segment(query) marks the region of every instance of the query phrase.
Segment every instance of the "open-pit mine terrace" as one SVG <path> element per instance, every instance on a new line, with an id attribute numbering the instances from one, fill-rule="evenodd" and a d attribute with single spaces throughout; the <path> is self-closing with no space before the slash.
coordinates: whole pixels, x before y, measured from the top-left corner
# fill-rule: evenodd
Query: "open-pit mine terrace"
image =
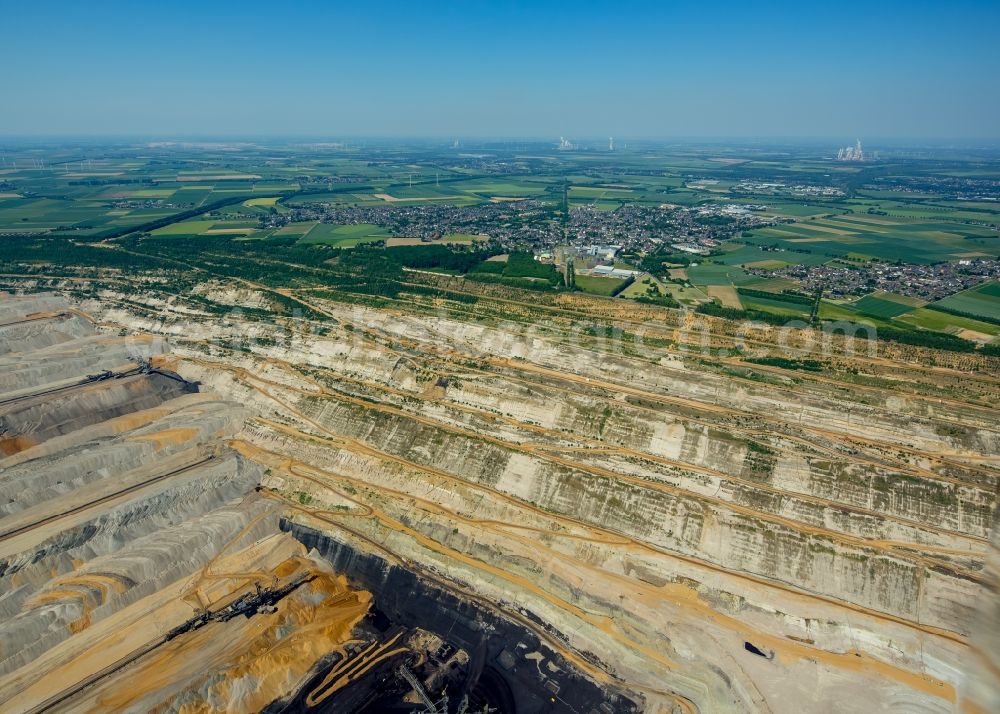
<path id="1" fill-rule="evenodd" d="M 270 474 L 272 456 L 251 445 L 244 424 L 255 411 L 178 374 L 167 343 L 159 336 L 108 329 L 54 294 L 0 297 L 0 712 L 303 711 L 317 712 L 454 711 L 536 711 L 556 705 L 574 711 L 637 711 L 626 690 L 575 665 L 575 653 L 560 654 L 544 624 L 523 613 L 505 613 L 485 597 L 465 592 L 447 578 L 405 567 L 391 552 L 363 539 L 345 543 L 325 533 L 345 515 L 382 513 L 350 496 L 328 507 L 306 505 L 323 499 L 262 484 L 279 484 Z"/>
<path id="2" fill-rule="evenodd" d="M 976 627 L 983 604 L 997 602 L 996 578 L 988 566 L 1000 475 L 997 360 L 886 347 L 854 354 L 835 339 L 815 372 L 748 363 L 734 350 L 735 328 L 723 321 L 617 307 L 618 301 L 571 297 L 534 302 L 480 292 L 467 301 L 409 299 L 376 306 L 325 299 L 321 291 L 280 290 L 281 304 L 300 303 L 311 318 L 270 309 L 280 293 L 255 284 L 204 280 L 194 301 L 150 286 L 141 296 L 102 284 L 8 281 L 8 288 L 66 288 L 73 302 L 45 294 L 0 299 L 0 640 L 0 711 L 97 710 L 259 710 L 281 699 L 295 711 L 377 711 L 362 684 L 369 671 L 395 683 L 415 708 L 426 707 L 397 668 L 404 658 L 429 693 L 442 689 L 441 659 L 460 651 L 480 684 L 448 687 L 454 713 L 460 693 L 516 711 L 782 712 L 991 712 L 989 683 L 998 676 L 993 629 Z M 226 618 L 225 608 L 253 597 L 254 615 Z M 764 329 L 741 339 L 760 347 L 776 339 Z M 374 609 L 394 623 L 379 631 Z"/>

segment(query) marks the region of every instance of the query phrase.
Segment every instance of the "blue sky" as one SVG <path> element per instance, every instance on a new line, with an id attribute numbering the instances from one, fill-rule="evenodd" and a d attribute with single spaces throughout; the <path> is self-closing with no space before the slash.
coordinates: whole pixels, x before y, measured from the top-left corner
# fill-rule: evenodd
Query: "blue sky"
<path id="1" fill-rule="evenodd" d="M 170 2 L 0 2 L 3 68 L 0 72 L 0 134 L 277 135 L 344 136 L 679 137 L 895 137 L 1000 138 L 1000 2 L 819 3 L 671 2 L 361 2 L 346 3 Z"/>

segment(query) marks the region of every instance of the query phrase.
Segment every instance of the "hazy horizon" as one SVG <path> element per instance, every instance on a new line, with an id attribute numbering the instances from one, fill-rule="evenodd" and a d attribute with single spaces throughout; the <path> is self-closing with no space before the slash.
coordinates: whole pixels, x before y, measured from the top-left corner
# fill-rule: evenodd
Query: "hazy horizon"
<path id="1" fill-rule="evenodd" d="M 459 142 L 457 148 L 484 143 L 522 144 L 557 144 L 561 136 L 539 134 L 525 135 L 501 135 L 425 134 L 421 135 L 389 134 L 330 134 L 326 135 L 269 133 L 248 134 L 205 133 L 94 133 L 0 133 L 0 140 L 17 142 L 142 143 L 217 143 L 244 144 L 285 142 L 296 145 L 351 145 L 373 143 L 449 145 Z M 848 145 L 860 139 L 866 146 L 875 144 L 903 148 L 916 148 L 923 144 L 935 147 L 1000 147 L 1000 132 L 995 136 L 971 137 L 926 136 L 901 137 L 856 135 L 822 136 L 669 136 L 569 136 L 576 148 L 606 147 L 610 138 L 614 139 L 616 152 L 630 147 L 695 146 L 713 147 L 730 143 L 741 148 L 753 146 L 770 147 L 815 147 Z"/>
<path id="2" fill-rule="evenodd" d="M 724 2 L 708 12 L 650 2 L 624 8 L 610 3 L 480 4 L 384 2 L 376 8 L 316 5 L 283 8 L 257 3 L 218 2 L 209 6 L 181 3 L 149 5 L 7 4 L 4 9 L 6 54 L 16 68 L 0 76 L 0 93 L 6 106 L 0 121 L 0 136 L 376 138 L 487 138 L 614 137 L 654 140 L 836 140 L 996 141 L 1000 111 L 1000 44 L 994 42 L 1000 7 L 987 2 L 852 4 L 818 8 L 796 4 L 759 8 Z"/>

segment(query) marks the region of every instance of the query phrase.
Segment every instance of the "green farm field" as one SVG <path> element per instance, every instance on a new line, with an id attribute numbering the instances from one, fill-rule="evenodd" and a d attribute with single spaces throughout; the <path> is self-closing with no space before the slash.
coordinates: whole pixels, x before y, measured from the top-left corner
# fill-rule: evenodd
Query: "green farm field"
<path id="1" fill-rule="evenodd" d="M 321 223 L 316 225 L 300 239 L 299 243 L 310 244 L 316 244 L 321 243 L 331 245 L 335 247 L 353 247 L 361 243 L 367 243 L 385 240 L 390 235 L 384 229 L 372 224 L 346 225 L 337 225 Z"/>
<path id="2" fill-rule="evenodd" d="M 699 263 L 688 268 L 687 273 L 691 283 L 698 286 L 719 285 L 737 285 L 745 283 L 749 278 L 746 272 L 736 266 L 711 263 Z"/>
<path id="3" fill-rule="evenodd" d="M 871 293 L 854 302 L 852 306 L 857 312 L 877 318 L 891 318 L 903 315 L 923 305 L 923 301 L 918 300 L 888 293 Z"/>
<path id="4" fill-rule="evenodd" d="M 855 214 L 797 222 L 754 231 L 746 240 L 757 245 L 775 245 L 790 251 L 803 251 L 824 257 L 863 255 L 889 262 L 901 261 L 927 264 L 979 256 L 995 258 L 1000 255 L 1000 234 L 978 226 Z"/>
<path id="5" fill-rule="evenodd" d="M 992 336 L 1000 335 L 1000 325 L 937 311 L 925 307 L 914 310 L 893 321 L 928 330 L 954 333 L 960 333 L 963 329 Z"/>
<path id="6" fill-rule="evenodd" d="M 596 276 L 575 275 L 575 281 L 576 287 L 587 293 L 604 296 L 609 296 L 614 294 L 625 284 L 626 280 L 615 278 Z"/>
<path id="7" fill-rule="evenodd" d="M 776 294 L 772 299 L 754 295 L 753 296 L 740 293 L 739 299 L 745 308 L 764 311 L 774 314 L 804 319 L 809 317 L 811 310 L 811 306 L 782 299 L 781 294 Z"/>
<path id="8" fill-rule="evenodd" d="M 1000 281 L 991 281 L 974 288 L 949 296 L 932 305 L 967 314 L 974 317 L 981 317 L 991 320 L 1000 320 Z"/>

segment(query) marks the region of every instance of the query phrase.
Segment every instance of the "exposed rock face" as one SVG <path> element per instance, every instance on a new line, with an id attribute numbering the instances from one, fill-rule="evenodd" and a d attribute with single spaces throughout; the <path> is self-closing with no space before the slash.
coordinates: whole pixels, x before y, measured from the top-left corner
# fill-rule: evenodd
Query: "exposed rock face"
<path id="1" fill-rule="evenodd" d="M 532 614 L 561 636 L 565 655 L 588 653 L 641 696 L 647 709 L 719 711 L 868 711 L 890 703 L 909 711 L 947 712 L 954 710 L 975 609 L 988 591 L 983 566 L 1000 480 L 994 461 L 1000 442 L 993 408 L 939 394 L 962 380 L 962 394 L 995 394 L 993 376 L 836 355 L 850 370 L 817 376 L 686 355 L 675 348 L 635 351 L 594 339 L 576 340 L 572 324 L 559 319 L 522 329 L 505 317 L 528 306 L 459 306 L 449 313 L 399 305 L 383 310 L 324 301 L 303 292 L 301 297 L 332 320 L 270 326 L 255 320 L 148 322 L 147 327 L 168 335 L 195 334 L 179 348 L 176 370 L 246 404 L 258 413 L 238 449 L 270 468 L 264 484 L 324 513 L 325 529 L 425 567 L 480 596 Z M 878 386 L 852 385 L 856 369 L 911 374 L 915 392 L 873 380 Z M 113 307 L 104 318 L 125 321 L 133 316 Z M 656 339 L 678 339 L 662 327 Z"/>
<path id="2" fill-rule="evenodd" d="M 499 701 L 503 713 L 548 708 L 564 685 L 563 704 L 576 710 L 637 711 L 633 701 L 603 680 L 590 679 L 521 626 L 485 603 L 466 601 L 464 592 L 435 588 L 412 572 L 365 552 L 335 543 L 316 531 L 290 526 L 286 518 L 312 499 L 307 493 L 259 489 L 264 470 L 241 437 L 250 408 L 207 392 L 164 367 L 167 344 L 153 337 L 105 336 L 83 315 L 52 296 L 0 299 L 0 471 L 0 712 L 165 712 L 172 711 L 253 712 L 315 707 L 319 710 L 379 712 L 415 696 L 411 682 L 397 673 L 402 665 L 419 674 L 424 692 L 440 696 L 457 684 L 477 709 Z M 372 573 L 381 568 L 407 591 L 378 590 L 385 611 L 372 618 Z M 315 545 L 357 555 L 351 562 L 306 551 Z M 351 579 L 333 572 L 331 563 L 351 571 Z M 485 660 L 501 657 L 503 672 Z"/>
<path id="3" fill-rule="evenodd" d="M 967 714 L 982 714 L 1000 711 L 1000 524 L 994 530 L 986 558 L 988 585 L 987 595 L 981 598 L 974 622 L 975 626 L 971 647 L 964 666 L 967 670 L 962 693 L 961 710 Z"/>
<path id="4" fill-rule="evenodd" d="M 54 678 L 73 666 L 80 646 L 154 595 L 142 595 L 143 578 L 155 583 L 165 602 L 218 602 L 248 583 L 246 565 L 216 570 L 221 562 L 253 564 L 260 574 L 306 556 L 304 546 L 285 535 L 255 541 L 283 517 L 306 546 L 321 545 L 330 562 L 404 566 L 450 592 L 507 614 L 593 681 L 619 687 L 649 712 L 866 712 L 894 706 L 903 711 L 950 712 L 986 701 L 980 689 L 963 699 L 975 611 L 996 592 L 986 568 L 998 500 L 996 370 L 982 362 L 900 360 L 883 349 L 853 357 L 838 346 L 821 374 L 753 364 L 716 348 L 732 349 L 733 332 L 724 326 L 703 354 L 684 327 L 644 323 L 594 302 L 612 324 L 583 332 L 574 321 L 592 302 L 554 303 L 494 299 L 488 286 L 473 302 L 430 300 L 418 293 L 379 308 L 329 301 L 311 291 L 279 291 L 330 320 L 200 313 L 207 299 L 265 305 L 268 288 L 212 282 L 189 306 L 172 296 L 150 295 L 147 309 L 108 290 L 86 306 L 115 337 L 98 336 L 65 315 L 49 318 L 68 336 L 62 341 L 32 333 L 53 368 L 0 346 L 0 359 L 22 377 L 0 401 L 8 457 L 0 463 L 0 580 L 12 584 L 10 596 L 0 596 L 0 697 L 13 692 L 22 702 L 44 702 L 25 664 L 33 656 L 5 649 L 28 633 L 45 641 L 40 660 Z M 141 692 L 127 704 L 145 711 L 166 708 L 171 696 L 232 706 L 275 662 L 258 659 L 238 633 L 212 654 L 216 670 L 247 675 L 239 684 L 185 672 L 160 692 Z M 317 653 L 296 655 L 294 668 L 278 667 L 282 687 L 300 701 L 330 662 L 308 672 Z M 113 677 L 77 699 L 83 710 L 118 703 Z M 363 577 L 339 591 L 355 605 L 385 584 Z M 137 327 L 170 338 L 171 354 L 156 339 L 120 340 L 116 326 Z M 188 533 L 230 541 L 216 561 Z M 226 400 L 188 392 L 170 373 L 199 381 Z M 171 627 L 190 618 L 193 607 L 164 609 Z M 601 335 L 647 331 L 641 347 Z M 137 354 L 164 373 L 135 372 Z M 87 375 L 113 371 L 114 379 L 78 384 Z M 68 311 L 47 298 L 31 310 Z M 263 490 L 239 500 L 260 477 Z M 190 634 L 206 648 L 205 628 Z"/>
<path id="5" fill-rule="evenodd" d="M 76 314 L 56 312 L 29 316 L 20 320 L 12 319 L 8 322 L 0 322 L 0 356 L 15 352 L 29 352 L 88 335 L 93 334 L 93 330 L 87 320 Z M 16 317 L 8 310 L 5 316 L 0 317 L 0 320 Z M 36 302 L 35 307 L 41 307 Z"/>
<path id="6" fill-rule="evenodd" d="M 213 627 L 218 658 L 185 655 L 183 638 L 170 640 L 169 650 L 194 668 L 150 678 L 147 689 L 133 679 L 120 706 L 100 699 L 102 690 L 81 688 L 104 670 L 111 679 L 120 664 L 158 642 L 202 608 L 219 607 L 257 582 L 273 585 L 305 573 L 319 574 L 308 600 L 313 610 L 350 589 L 337 584 L 325 565 L 308 559 L 302 546 L 277 530 L 282 504 L 254 494 L 262 470 L 225 444 L 240 431 L 248 411 L 199 389 L 175 374 L 150 368 L 149 361 L 164 353 L 166 344 L 156 338 L 105 336 L 60 298 L 45 296 L 0 299 L 0 711 L 21 712 L 56 707 L 95 711 L 147 711 L 193 685 L 188 701 L 205 700 L 244 702 L 243 690 L 234 690 L 229 698 L 188 683 L 213 677 L 214 666 L 224 669 L 252 644 L 258 633 L 250 628 Z M 330 644 L 326 640 L 262 671 L 254 690 L 259 692 L 258 708 L 290 691 Z M 293 598 L 268 615 L 272 646 L 278 647 L 304 620 Z M 367 603 L 362 592 L 355 612 L 330 637 L 346 637 Z"/>
<path id="7" fill-rule="evenodd" d="M 154 373 L 136 375 L 98 382 L 77 389 L 43 395 L 32 399 L 22 399 L 0 407 L 0 427 L 9 454 L 33 444 L 117 417 L 152 408 L 195 389 L 194 385 L 172 377 Z"/>

